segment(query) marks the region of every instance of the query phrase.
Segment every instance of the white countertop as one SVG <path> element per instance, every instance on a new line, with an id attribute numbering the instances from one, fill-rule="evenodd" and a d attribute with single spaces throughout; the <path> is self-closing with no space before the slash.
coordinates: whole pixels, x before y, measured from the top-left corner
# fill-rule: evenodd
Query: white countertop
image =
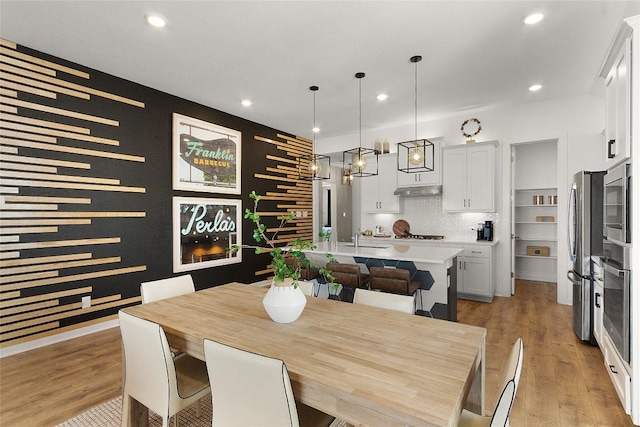
<path id="1" fill-rule="evenodd" d="M 329 253 L 335 255 L 362 257 L 396 260 L 400 260 L 424 263 L 439 264 L 448 264 L 455 257 L 463 253 L 463 247 L 458 248 L 431 246 L 412 246 L 404 244 L 404 240 L 400 245 L 396 239 L 378 242 L 375 247 L 366 245 L 370 239 L 365 242 L 361 241 L 360 246 L 356 247 L 348 243 L 324 242 L 316 243 L 316 250 L 305 250 L 305 252 L 322 254 Z"/>
<path id="2" fill-rule="evenodd" d="M 454 245 L 458 244 L 463 245 L 473 245 L 492 246 L 498 243 L 499 239 L 495 237 L 493 241 L 479 240 L 465 240 L 449 239 L 445 238 L 440 240 L 416 239 L 398 239 L 393 236 L 385 237 L 361 236 L 360 239 L 361 242 L 368 242 L 365 244 L 386 245 L 391 244 L 414 245 Z"/>

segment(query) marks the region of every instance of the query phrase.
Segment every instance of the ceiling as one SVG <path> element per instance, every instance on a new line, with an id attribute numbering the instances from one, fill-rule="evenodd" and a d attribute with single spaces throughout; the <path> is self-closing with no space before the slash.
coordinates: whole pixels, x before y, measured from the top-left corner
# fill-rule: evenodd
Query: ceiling
<path id="1" fill-rule="evenodd" d="M 374 129 L 415 123 L 415 66 L 408 59 L 415 54 L 424 57 L 418 65 L 418 121 L 424 121 L 548 99 L 591 93 L 600 95 L 599 69 L 623 17 L 640 13 L 640 2 L 594 1 L 14 1 L 0 1 L 0 37 L 135 82 L 296 135 L 312 137 L 313 95 L 308 86 L 316 85 L 316 124 L 321 130 L 316 140 L 359 133 L 359 81 L 353 76 L 357 72 L 367 73 L 362 83 L 362 127 Z M 166 27 L 157 30 L 145 22 L 144 15 L 158 13 L 167 19 Z M 544 11 L 545 19 L 534 26 L 523 25 L 522 18 L 532 11 Z M 527 88 L 535 82 L 544 85 L 539 92 L 529 92 Z M 388 100 L 376 101 L 377 93 L 387 93 Z M 243 107 L 240 101 L 251 98 L 253 106 Z"/>

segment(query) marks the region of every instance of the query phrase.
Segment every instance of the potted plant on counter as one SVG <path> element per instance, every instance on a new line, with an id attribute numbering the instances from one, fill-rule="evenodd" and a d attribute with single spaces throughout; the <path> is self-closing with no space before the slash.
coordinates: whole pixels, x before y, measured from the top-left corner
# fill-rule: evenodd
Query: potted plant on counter
<path id="1" fill-rule="evenodd" d="M 306 304 L 306 297 L 298 285 L 304 268 L 309 267 L 317 269 L 327 282 L 333 283 L 334 279 L 330 271 L 323 266 L 317 266 L 304 255 L 304 249 L 315 249 L 313 242 L 304 241 L 298 237 L 285 247 L 276 247 L 276 237 L 288 222 L 295 218 L 295 213 L 291 212 L 282 217 L 279 225 L 271 235 L 267 235 L 267 227 L 261 220 L 258 210 L 258 206 L 261 196 L 252 191 L 249 196 L 254 202 L 253 209 L 246 208 L 244 218 L 249 220 L 254 224 L 253 239 L 259 244 L 265 243 L 265 246 L 241 245 L 246 248 L 254 248 L 256 254 L 269 252 L 271 257 L 270 263 L 274 276 L 271 286 L 262 302 L 271 319 L 279 323 L 289 323 L 295 321 L 301 314 Z M 242 247 L 237 245 L 230 248 L 230 252 L 237 252 Z M 331 254 L 325 254 L 330 261 L 336 261 Z M 323 231 L 319 237 L 324 238 Z"/>

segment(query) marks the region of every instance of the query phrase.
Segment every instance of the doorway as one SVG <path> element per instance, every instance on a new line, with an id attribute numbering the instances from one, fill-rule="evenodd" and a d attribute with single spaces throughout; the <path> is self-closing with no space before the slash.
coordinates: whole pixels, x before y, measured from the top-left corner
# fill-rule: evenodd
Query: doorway
<path id="1" fill-rule="evenodd" d="M 535 281 L 556 283 L 558 274 L 558 235 L 562 228 L 559 219 L 558 198 L 558 139 L 525 142 L 511 145 L 511 293 L 515 295 L 515 279 Z"/>

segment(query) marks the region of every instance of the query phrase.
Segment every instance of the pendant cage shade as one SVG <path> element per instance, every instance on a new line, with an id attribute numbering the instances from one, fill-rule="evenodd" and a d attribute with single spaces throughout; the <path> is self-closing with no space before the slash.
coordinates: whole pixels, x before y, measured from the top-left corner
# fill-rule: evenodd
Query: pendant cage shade
<path id="1" fill-rule="evenodd" d="M 350 177 L 356 177 L 360 178 L 378 175 L 378 153 L 373 149 L 362 147 L 362 80 L 365 76 L 364 72 L 359 72 L 354 75 L 359 80 L 359 146 L 343 152 L 343 167 L 346 171 L 349 164 Z"/>
<path id="2" fill-rule="evenodd" d="M 422 56 L 412 56 L 409 61 L 415 64 L 415 139 L 412 141 L 400 142 L 397 144 L 398 148 L 398 170 L 407 173 L 411 173 L 430 172 L 434 170 L 434 144 L 430 141 L 426 139 L 418 139 L 417 135 L 418 87 L 418 81 L 417 64 L 422 60 Z"/>
<path id="3" fill-rule="evenodd" d="M 317 154 L 315 152 L 315 133 L 317 132 L 316 123 L 316 103 L 315 94 L 319 89 L 319 87 L 314 85 L 308 89 L 313 92 L 313 129 L 312 152 L 311 154 L 298 157 L 298 173 L 300 178 L 303 179 L 311 178 L 313 180 L 325 180 L 330 179 L 331 165 L 329 156 Z"/>

